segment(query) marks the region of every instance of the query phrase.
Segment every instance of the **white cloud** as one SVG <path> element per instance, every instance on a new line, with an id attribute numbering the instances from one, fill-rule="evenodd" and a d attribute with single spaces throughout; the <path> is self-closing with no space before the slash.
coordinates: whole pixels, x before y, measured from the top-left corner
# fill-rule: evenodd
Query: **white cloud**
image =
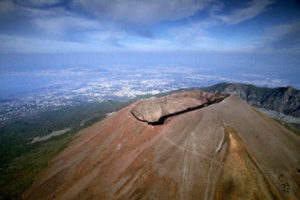
<path id="1" fill-rule="evenodd" d="M 113 51 L 119 48 L 109 45 L 105 41 L 89 42 L 76 42 L 60 40 L 48 39 L 42 39 L 30 37 L 21 36 L 17 36 L 3 35 L 3 33 L 0 37 L 0 53 L 47 53 L 80 52 L 94 52 Z"/>
<path id="2" fill-rule="evenodd" d="M 256 48 L 256 43 L 251 40 L 234 39 L 230 40 L 230 39 L 226 40 L 223 38 L 219 38 L 211 36 L 206 30 L 207 28 L 220 25 L 218 21 L 213 19 L 211 19 L 203 22 L 199 22 L 191 23 L 169 29 L 169 33 L 172 37 L 174 45 L 182 49 L 197 50 L 214 51 L 218 51 L 225 52 L 223 51 L 234 52 L 249 52 Z"/>
<path id="3" fill-rule="evenodd" d="M 211 0 L 197 0 L 199 1 L 191 0 L 164 0 L 166 1 L 158 0 L 138 0 L 140 1 L 132 0 L 74 0 L 73 6 L 81 8 L 87 11 L 101 19 L 105 20 L 111 20 L 116 21 L 121 23 L 138 24 L 149 24 L 161 21 L 168 20 L 176 20 L 192 16 L 197 11 L 205 8 Z"/>
<path id="4" fill-rule="evenodd" d="M 136 42 L 128 41 L 120 41 L 120 45 L 128 50 L 148 51 L 155 51 L 174 50 L 180 48 L 179 46 L 175 46 L 171 41 L 162 39 L 156 39 L 139 38 Z"/>
<path id="5" fill-rule="evenodd" d="M 35 26 L 51 34 L 64 34 L 67 30 L 74 31 L 84 31 L 89 30 L 98 29 L 102 26 L 96 21 L 90 20 L 80 17 L 72 16 L 60 16 L 58 17 L 37 18 L 33 18 L 32 22 Z"/>
<path id="6" fill-rule="evenodd" d="M 94 18 L 88 17 L 75 9 L 73 11 L 67 10 L 62 7 L 51 7 L 51 9 L 39 9 L 38 6 L 24 6 L 18 1 L 0 0 L 0 11 L 16 9 L 25 16 L 24 21 L 30 33 L 34 33 L 31 36 L 19 34 L 12 36 L 2 34 L 0 37 L 0 45 L 1 51 L 39 51 L 46 52 L 48 49 L 50 52 L 68 50 L 73 51 L 86 50 L 95 52 L 105 50 L 113 50 L 115 49 L 151 51 L 172 50 L 195 50 L 239 52 L 250 52 L 259 49 L 263 46 L 264 51 L 272 49 L 271 45 L 278 41 L 278 39 L 288 35 L 299 27 L 299 24 L 291 24 L 281 25 L 268 30 L 264 36 L 259 37 L 246 35 L 247 38 L 237 37 L 233 37 L 228 39 L 221 36 L 216 36 L 208 31 L 212 27 L 217 27 L 226 24 L 236 24 L 254 17 L 265 11 L 268 5 L 274 2 L 270 0 L 254 0 L 247 4 L 245 8 L 234 10 L 231 14 L 222 16 L 217 14 L 225 10 L 225 5 L 219 0 L 128 0 L 74 0 L 72 3 L 73 8 L 82 9 L 99 18 Z M 162 30 L 157 31 L 150 26 L 145 27 L 142 25 L 147 25 L 165 20 L 176 20 L 189 17 L 200 11 L 204 11 L 208 11 L 207 17 L 203 20 L 191 18 L 189 22 L 163 26 Z M 40 1 L 36 0 L 27 0 L 23 2 L 36 5 L 57 4 L 59 0 Z M 296 52 L 300 50 L 299 45 L 288 49 Z M 150 36 L 146 36 L 149 31 Z M 13 2 L 19 2 L 14 5 Z"/>
<path id="7" fill-rule="evenodd" d="M 266 29 L 263 35 L 259 37 L 257 37 L 258 45 L 257 49 L 259 49 L 267 53 L 277 52 L 296 53 L 300 53 L 300 22 L 299 20 L 297 21 L 292 23 L 282 24 L 266 28 Z"/>
<path id="8" fill-rule="evenodd" d="M 248 20 L 257 16 L 266 10 L 267 6 L 275 2 L 271 0 L 252 0 L 252 2 L 248 4 L 249 5 L 245 8 L 240 9 L 236 10 L 232 13 L 229 15 L 217 16 L 223 23 L 230 24 L 237 24 L 244 21 Z"/>

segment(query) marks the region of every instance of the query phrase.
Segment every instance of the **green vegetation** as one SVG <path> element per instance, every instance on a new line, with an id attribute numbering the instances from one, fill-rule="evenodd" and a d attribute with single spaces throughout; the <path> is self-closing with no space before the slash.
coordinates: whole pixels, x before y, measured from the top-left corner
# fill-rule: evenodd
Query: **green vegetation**
<path id="1" fill-rule="evenodd" d="M 38 173 L 47 166 L 48 162 L 59 152 L 66 147 L 71 140 L 73 135 L 82 129 L 94 123 L 103 119 L 107 113 L 116 111 L 128 104 L 110 101 L 106 101 L 99 103 L 94 103 L 84 104 L 79 106 L 67 107 L 54 111 L 49 111 L 33 116 L 29 116 L 1 127 L 0 128 L 0 199 L 19 199 L 21 194 L 31 185 L 34 177 Z M 71 131 L 59 136 L 54 137 L 46 141 L 30 144 L 31 139 L 38 136 L 44 136 L 56 130 L 60 130 L 65 128 L 70 127 Z"/>
<path id="2" fill-rule="evenodd" d="M 19 199 L 22 194 L 32 183 L 34 176 L 47 166 L 49 160 L 59 152 L 66 147 L 71 140 L 73 134 L 66 134 L 55 138 L 51 139 L 38 147 L 27 153 L 17 158 L 7 165 L 5 168 L 1 169 L 0 182 L 0 189 L 1 199 Z"/>

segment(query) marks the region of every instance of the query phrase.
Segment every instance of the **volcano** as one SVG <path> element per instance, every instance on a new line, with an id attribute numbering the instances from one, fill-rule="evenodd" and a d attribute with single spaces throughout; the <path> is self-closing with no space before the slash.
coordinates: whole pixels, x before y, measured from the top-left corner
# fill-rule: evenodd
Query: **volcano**
<path id="1" fill-rule="evenodd" d="M 49 164 L 47 168 L 38 175 L 30 189 L 23 194 L 22 199 L 61 199 L 65 200 L 110 199 L 130 200 L 135 199 L 180 199 L 184 200 L 195 199 L 199 200 L 226 199 L 300 199 L 300 137 L 286 129 L 245 102 L 233 96 L 209 93 L 196 90 L 173 94 L 160 98 L 141 99 L 78 133 L 69 146 L 54 158 Z"/>

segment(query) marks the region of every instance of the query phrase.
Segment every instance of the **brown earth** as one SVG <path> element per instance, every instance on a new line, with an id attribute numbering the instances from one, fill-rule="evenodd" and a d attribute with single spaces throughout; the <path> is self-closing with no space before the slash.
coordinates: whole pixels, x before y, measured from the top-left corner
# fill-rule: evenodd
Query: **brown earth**
<path id="1" fill-rule="evenodd" d="M 123 200 L 130 199 L 201 199 L 205 200 L 216 199 L 300 199 L 300 138 L 296 135 L 242 101 L 230 95 L 222 101 L 202 108 L 167 118 L 162 125 L 151 126 L 136 119 L 130 112 L 138 102 L 132 104 L 100 122 L 80 132 L 68 147 L 49 163 L 48 167 L 36 178 L 31 188 L 23 194 L 23 199 L 61 199 L 65 200 L 74 199 L 118 199 Z"/>

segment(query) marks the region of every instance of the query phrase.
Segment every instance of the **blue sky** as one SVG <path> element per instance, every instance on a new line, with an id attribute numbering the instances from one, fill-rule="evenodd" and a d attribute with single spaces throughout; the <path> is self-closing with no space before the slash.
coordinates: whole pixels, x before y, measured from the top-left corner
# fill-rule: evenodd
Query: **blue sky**
<path id="1" fill-rule="evenodd" d="M 300 54 L 300 1 L 284 0 L 260 0 L 240 1 L 228 0 L 224 1 L 216 0 L 90 0 L 0 0 L 0 53 L 49 53 L 108 52 L 149 51 L 153 52 L 184 51 L 212 51 L 234 53 L 271 53 Z"/>
<path id="2" fill-rule="evenodd" d="M 181 66 L 207 68 L 215 72 L 230 77 L 233 73 L 237 76 L 248 74 L 252 77 L 258 77 L 262 74 L 269 79 L 270 84 L 260 84 L 267 86 L 291 85 L 300 89 L 300 2 L 295 0 L 251 0 L 245 1 L 233 0 L 112 0 L 0 0 L 0 73 L 9 70 L 26 70 L 36 68 L 45 68 L 79 66 L 97 66 L 101 65 L 112 66 L 128 65 L 140 67 L 145 66 Z"/>

